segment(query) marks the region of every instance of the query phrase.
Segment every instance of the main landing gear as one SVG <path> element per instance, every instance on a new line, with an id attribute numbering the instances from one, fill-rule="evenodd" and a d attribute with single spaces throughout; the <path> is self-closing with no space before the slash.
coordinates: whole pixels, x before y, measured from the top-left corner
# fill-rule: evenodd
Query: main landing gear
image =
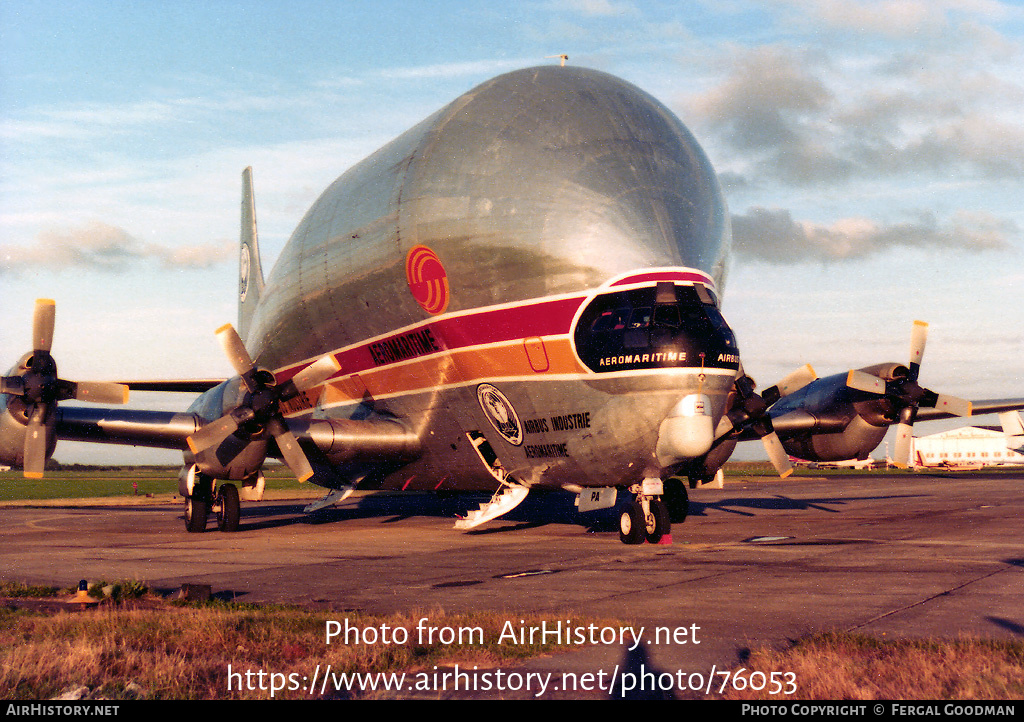
<path id="1" fill-rule="evenodd" d="M 643 484 L 637 484 L 630 488 L 630 492 L 635 493 L 635 497 L 621 512 L 619 524 L 621 541 L 626 544 L 640 544 L 646 541 L 653 544 L 657 544 L 670 534 L 671 526 L 669 507 L 662 497 L 663 493 L 662 482 L 658 479 L 645 479 Z"/>
<path id="2" fill-rule="evenodd" d="M 236 532 L 239 526 L 240 510 L 239 495 L 236 485 L 229 483 L 222 483 L 214 493 L 212 478 L 197 474 L 192 494 L 185 499 L 185 522 L 187 531 L 191 533 L 200 533 L 205 532 L 209 515 L 211 511 L 215 514 L 219 531 Z"/>

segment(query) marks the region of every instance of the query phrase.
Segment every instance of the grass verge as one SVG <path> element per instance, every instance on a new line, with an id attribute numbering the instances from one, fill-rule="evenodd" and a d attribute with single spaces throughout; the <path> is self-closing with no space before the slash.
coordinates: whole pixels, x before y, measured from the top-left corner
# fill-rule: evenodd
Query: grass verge
<path id="1" fill-rule="evenodd" d="M 528 658 L 559 651 L 554 644 L 501 644 L 497 642 L 509 615 L 497 613 L 448 614 L 436 611 L 385 616 L 315 611 L 286 607 L 257 607 L 217 603 L 186 607 L 151 598 L 80 612 L 50 614 L 0 608 L 0 699 L 50 699 L 76 689 L 86 699 L 182 699 L 269 698 L 272 682 L 278 682 L 274 698 L 319 698 L 305 689 L 316 669 L 326 670 L 329 664 L 335 680 L 343 673 L 428 672 L 458 664 L 460 668 L 512 666 Z M 338 638 L 328 645 L 324 636 L 329 619 L 363 630 L 373 628 L 382 638 L 386 626 L 393 640 L 402 636 L 397 629 L 407 630 L 407 643 L 345 644 Z M 426 616 L 434 629 L 458 630 L 461 638 L 442 639 L 440 634 L 429 643 L 417 643 L 416 623 Z M 358 697 L 366 694 L 328 688 L 327 697 Z M 512 615 L 529 623 L 554 616 Z"/>
<path id="2" fill-rule="evenodd" d="M 785 651 L 760 650 L 752 654 L 741 672 L 733 670 L 737 684 L 742 690 L 731 689 L 719 696 L 727 699 L 798 700 L 1010 700 L 1024 698 L 1024 640 L 880 640 L 872 636 L 842 633 L 826 633 L 801 640 Z M 797 687 L 795 694 L 770 693 L 774 671 L 775 679 L 785 684 L 784 674 L 791 673 Z"/>
<path id="3" fill-rule="evenodd" d="M 165 467 L 143 467 L 139 466 L 107 469 L 65 470 L 48 470 L 43 479 L 26 479 L 19 470 L 0 472 L 0 501 L 29 501 L 38 500 L 131 497 L 154 495 L 177 495 L 179 468 Z M 299 491 L 308 493 L 310 485 L 299 483 L 286 467 L 275 466 L 265 469 L 268 488 L 281 491 Z"/>

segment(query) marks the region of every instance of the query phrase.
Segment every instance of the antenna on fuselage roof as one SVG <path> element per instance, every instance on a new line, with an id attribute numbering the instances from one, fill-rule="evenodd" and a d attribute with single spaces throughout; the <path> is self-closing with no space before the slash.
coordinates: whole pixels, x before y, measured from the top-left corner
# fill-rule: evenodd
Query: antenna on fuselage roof
<path id="1" fill-rule="evenodd" d="M 561 60 L 560 66 L 565 67 L 566 62 L 570 57 L 566 54 L 558 54 L 560 55 L 544 56 L 547 58 L 560 58 Z"/>

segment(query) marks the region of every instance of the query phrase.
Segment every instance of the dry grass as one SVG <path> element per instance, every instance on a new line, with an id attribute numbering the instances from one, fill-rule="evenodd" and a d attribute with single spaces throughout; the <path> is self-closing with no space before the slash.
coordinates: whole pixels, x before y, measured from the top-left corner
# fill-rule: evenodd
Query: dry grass
<path id="1" fill-rule="evenodd" d="M 237 674 L 249 671 L 278 674 L 278 681 L 310 679 L 318 665 L 337 674 L 359 672 L 406 672 L 510 666 L 528 658 L 559 651 L 556 645 L 497 644 L 505 621 L 558 621 L 550 616 L 500 613 L 449 614 L 439 611 L 383 616 L 286 608 L 220 604 L 181 606 L 151 596 L 80 612 L 51 614 L 0 609 L 0 699 L 49 699 L 82 687 L 89 699 L 182 699 L 269 698 L 269 680 L 250 689 L 239 689 Z M 801 641 L 785 651 L 760 650 L 751 654 L 737 678 L 748 688 L 718 696 L 728 699 L 803 700 L 991 700 L 1024 698 L 1024 641 L 961 640 L 957 641 L 892 640 L 838 633 L 820 635 Z M 345 644 L 339 637 L 329 644 L 324 640 L 327 621 L 345 621 L 359 629 L 407 628 L 409 641 L 403 644 Z M 479 628 L 483 634 L 463 643 L 418 644 L 415 627 L 424 616 L 434 628 Z M 794 694 L 769 694 L 773 671 L 783 683 L 795 679 Z M 314 697 L 302 687 L 275 691 L 278 698 Z M 8 584 L 5 592 L 33 596 L 41 590 Z M 573 618 L 577 623 L 618 624 L 614 621 Z M 236 684 L 229 690 L 228 667 L 236 674 Z"/>
<path id="2" fill-rule="evenodd" d="M 132 604 L 103 606 L 95 610 L 51 615 L 0 609 L 0 699 L 48 699 L 85 686 L 90 699 L 208 699 L 269 697 L 267 679 L 263 690 L 228 690 L 228 670 L 274 673 L 281 679 L 309 679 L 318 665 L 338 673 L 431 670 L 434 665 L 488 668 L 557 650 L 554 645 L 500 645 L 496 643 L 507 617 L 494 613 L 454 615 L 436 611 L 379 617 L 352 613 L 316 612 L 291 608 L 244 608 L 220 604 L 183 608 L 150 599 L 144 609 Z M 325 622 L 346 619 L 357 627 L 403 626 L 409 630 L 408 644 L 325 644 Z M 425 616 L 434 627 L 482 627 L 484 643 L 448 644 L 416 644 L 415 626 Z M 302 689 L 275 693 L 278 698 L 310 698 Z M 535 615 L 515 615 L 516 621 L 542 619 Z"/>
<path id="3" fill-rule="evenodd" d="M 957 641 L 901 640 L 882 641 L 868 636 L 836 633 L 818 635 L 799 642 L 789 649 L 781 652 L 762 650 L 751 655 L 746 664 L 746 677 L 755 669 L 769 674 L 773 671 L 793 672 L 798 689 L 794 695 L 769 695 L 766 689 L 759 692 L 749 689 L 724 695 L 729 699 L 874 700 L 1003 700 L 1024 698 L 1024 642 L 962 639 Z"/>

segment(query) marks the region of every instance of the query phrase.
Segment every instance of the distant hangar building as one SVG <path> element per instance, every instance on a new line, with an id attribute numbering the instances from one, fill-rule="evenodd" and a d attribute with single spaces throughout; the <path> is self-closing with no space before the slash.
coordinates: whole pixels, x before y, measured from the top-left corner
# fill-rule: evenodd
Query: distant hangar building
<path id="1" fill-rule="evenodd" d="M 981 466 L 1007 464 L 1024 464 L 1024 437 L 1009 435 L 999 428 L 987 427 L 963 427 L 914 439 L 914 451 L 913 458 L 919 466 Z"/>

